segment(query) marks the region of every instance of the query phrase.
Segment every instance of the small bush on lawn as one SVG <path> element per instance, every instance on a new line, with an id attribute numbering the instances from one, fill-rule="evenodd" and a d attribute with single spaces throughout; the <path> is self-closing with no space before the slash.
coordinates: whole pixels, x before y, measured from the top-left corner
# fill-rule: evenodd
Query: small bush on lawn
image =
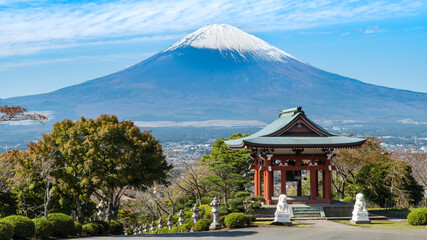
<path id="1" fill-rule="evenodd" d="M 353 203 L 351 204 L 355 203 L 355 197 L 347 196 L 349 197 L 344 197 L 342 201 L 348 203 Z"/>
<path id="2" fill-rule="evenodd" d="M 408 214 L 407 219 L 408 223 L 412 225 L 427 225 L 427 208 L 419 208 L 412 211 Z"/>
<path id="3" fill-rule="evenodd" d="M 111 220 L 110 225 L 110 233 L 114 235 L 123 235 L 124 233 L 124 228 L 121 222 L 119 222 L 115 220 Z"/>
<path id="4" fill-rule="evenodd" d="M 74 234 L 78 236 L 80 236 L 82 232 L 82 224 L 76 221 L 74 221 Z"/>
<path id="5" fill-rule="evenodd" d="M 100 227 L 99 228 L 99 232 L 100 230 L 99 234 L 104 234 L 109 233 L 110 227 L 110 226 L 106 221 L 100 220 L 94 220 L 96 221 L 91 221 L 91 222 L 102 226 Z"/>
<path id="6" fill-rule="evenodd" d="M 74 234 L 74 221 L 72 217 L 68 215 L 61 213 L 51 213 L 48 215 L 49 221 L 53 222 L 53 235 L 55 236 L 62 237 L 66 237 Z"/>
<path id="7" fill-rule="evenodd" d="M 35 234 L 35 226 L 33 222 L 28 217 L 16 215 L 12 215 L 2 219 L 3 222 L 7 222 L 8 223 L 12 226 L 14 234 L 13 238 L 19 239 L 23 239 L 33 237 Z"/>
<path id="8" fill-rule="evenodd" d="M 230 228 L 237 228 L 245 226 L 246 222 L 246 217 L 244 213 L 231 213 L 225 217 L 224 222 L 225 226 L 229 227 Z"/>
<path id="9" fill-rule="evenodd" d="M 172 227 L 172 230 L 171 228 L 170 233 L 175 233 L 179 232 L 179 227 Z"/>
<path id="10" fill-rule="evenodd" d="M 84 224 L 82 227 L 82 231 L 84 235 L 89 236 L 95 236 L 99 234 L 99 227 L 100 225 L 95 223 L 89 222 L 91 223 Z"/>
<path id="11" fill-rule="evenodd" d="M 4 222 L 0 221 L 0 240 L 8 240 L 12 239 L 13 235 L 14 234 L 12 225 L 6 222 Z"/>
<path id="12" fill-rule="evenodd" d="M 47 220 L 43 217 L 39 218 L 33 219 L 32 220 L 35 226 L 35 236 L 37 236 L 39 238 L 46 239 L 50 237 L 52 235 L 53 231 L 53 223 Z"/>
<path id="13" fill-rule="evenodd" d="M 202 219 L 198 221 L 193 225 L 193 229 L 195 232 L 208 231 L 209 229 L 209 227 L 212 222 L 211 220 L 207 219 Z"/>

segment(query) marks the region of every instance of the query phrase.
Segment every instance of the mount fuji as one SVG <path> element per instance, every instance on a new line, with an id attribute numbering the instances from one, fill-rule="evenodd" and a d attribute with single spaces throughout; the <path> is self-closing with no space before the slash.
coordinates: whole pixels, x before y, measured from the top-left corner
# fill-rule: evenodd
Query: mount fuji
<path id="1" fill-rule="evenodd" d="M 76 119 L 81 116 L 96 117 L 101 113 L 115 114 L 122 118 L 147 121 L 196 121 L 218 119 L 272 121 L 281 109 L 300 106 L 314 119 L 352 120 L 391 123 L 401 119 L 411 119 L 415 121 L 425 121 L 427 117 L 427 94 L 378 86 L 324 71 L 302 61 L 256 37 L 230 25 L 221 24 L 206 26 L 188 35 L 168 48 L 141 62 L 119 72 L 45 94 L 1 99 L 2 104 L 18 104 L 36 111 L 52 111 L 56 120 L 67 118 Z"/>

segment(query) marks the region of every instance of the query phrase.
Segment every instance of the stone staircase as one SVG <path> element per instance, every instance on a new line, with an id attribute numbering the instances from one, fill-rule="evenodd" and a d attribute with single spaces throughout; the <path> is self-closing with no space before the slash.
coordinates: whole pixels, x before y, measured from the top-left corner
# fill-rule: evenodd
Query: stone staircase
<path id="1" fill-rule="evenodd" d="M 302 219 L 326 219 L 323 207 L 319 206 L 314 207 L 310 206 L 303 206 L 299 207 L 295 206 L 289 206 L 290 217 L 295 220 Z"/>

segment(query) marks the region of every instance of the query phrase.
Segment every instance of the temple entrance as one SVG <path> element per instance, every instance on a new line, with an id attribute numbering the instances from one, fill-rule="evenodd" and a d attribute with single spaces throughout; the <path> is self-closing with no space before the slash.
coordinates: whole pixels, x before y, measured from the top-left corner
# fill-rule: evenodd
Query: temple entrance
<path id="1" fill-rule="evenodd" d="M 290 195 L 287 201 L 289 203 L 296 202 L 310 204 L 329 204 L 333 203 L 331 191 L 331 179 L 332 171 L 337 169 L 332 165 L 331 161 L 334 156 L 333 150 L 339 148 L 351 148 L 360 147 L 365 141 L 364 139 L 339 136 L 330 133 L 325 130 L 307 118 L 301 107 L 281 111 L 278 117 L 275 121 L 258 132 L 252 135 L 243 138 L 225 141 L 225 144 L 232 149 L 252 149 L 251 157 L 255 163 L 250 168 L 254 170 L 254 195 L 259 196 L 264 196 L 266 205 L 271 205 L 276 203 L 273 197 L 282 194 L 288 194 L 288 191 L 291 187 L 296 189 L 296 196 Z M 275 175 L 280 178 L 278 189 L 275 192 Z M 304 195 L 304 188 L 308 191 Z"/>

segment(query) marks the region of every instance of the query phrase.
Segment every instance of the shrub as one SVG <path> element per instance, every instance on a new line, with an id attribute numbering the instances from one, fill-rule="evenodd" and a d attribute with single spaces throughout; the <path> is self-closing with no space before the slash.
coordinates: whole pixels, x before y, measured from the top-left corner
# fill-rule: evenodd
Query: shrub
<path id="1" fill-rule="evenodd" d="M 80 234 L 81 236 L 82 230 L 82 224 L 76 221 L 74 221 L 74 234 L 79 236 Z"/>
<path id="2" fill-rule="evenodd" d="M 249 225 L 253 222 L 257 221 L 256 220 L 256 219 L 255 215 L 250 214 L 246 214 L 248 215 L 245 215 L 246 219 L 246 224 Z"/>
<path id="3" fill-rule="evenodd" d="M 49 221 L 53 222 L 53 236 L 66 237 L 74 234 L 74 221 L 72 217 L 62 213 L 51 213 L 48 215 Z"/>
<path id="4" fill-rule="evenodd" d="M 53 231 L 53 223 L 47 220 L 43 217 L 39 218 L 37 218 L 32 220 L 35 226 L 35 236 L 40 237 L 38 238 L 46 239 L 50 237 L 52 235 Z"/>
<path id="5" fill-rule="evenodd" d="M 228 211 L 227 207 L 223 206 L 219 206 L 218 210 L 219 208 L 219 214 L 220 216 L 227 215 L 229 213 L 229 209 Z"/>
<path id="6" fill-rule="evenodd" d="M 82 226 L 82 231 L 84 235 L 90 236 L 94 236 L 99 234 L 99 226 L 101 225 L 94 223 L 90 222 Z"/>
<path id="7" fill-rule="evenodd" d="M 167 227 L 163 227 L 165 228 L 159 229 L 158 228 L 157 233 L 164 233 L 162 234 L 166 233 L 169 233 L 169 229 Z"/>
<path id="8" fill-rule="evenodd" d="M 170 231 L 170 233 L 175 233 L 179 232 L 179 227 L 172 227 Z"/>
<path id="9" fill-rule="evenodd" d="M 207 219 L 202 219 L 198 221 L 193 225 L 193 230 L 196 232 L 204 231 L 208 231 L 209 229 L 209 227 L 212 222 L 211 220 Z"/>
<path id="10" fill-rule="evenodd" d="M 408 214 L 407 219 L 408 223 L 412 225 L 427 225 L 427 208 L 419 208 L 412 211 Z"/>
<path id="11" fill-rule="evenodd" d="M 199 208 L 201 211 L 200 210 L 200 215 L 212 214 L 212 207 L 210 205 L 206 204 L 202 205 L 200 205 Z"/>
<path id="12" fill-rule="evenodd" d="M 124 228 L 121 222 L 119 222 L 115 220 L 111 220 L 110 225 L 110 233 L 114 235 L 123 235 L 124 233 Z"/>
<path id="13" fill-rule="evenodd" d="M 110 229 L 110 225 L 105 221 L 101 220 L 97 220 L 93 221 L 90 222 L 100 225 L 99 228 L 99 234 L 103 234 L 108 233 Z"/>
<path id="14" fill-rule="evenodd" d="M 9 240 L 13 238 L 14 233 L 12 225 L 6 222 L 4 222 L 0 221 L 0 240 Z"/>
<path id="15" fill-rule="evenodd" d="M 8 223 L 12 226 L 14 234 L 14 238 L 23 239 L 33 237 L 35 234 L 35 226 L 33 222 L 28 217 L 16 215 L 12 215 L 2 219 L 3 222 L 7 222 Z"/>
<path id="16" fill-rule="evenodd" d="M 246 218 L 244 213 L 231 213 L 225 217 L 224 222 L 225 226 L 229 227 L 230 228 L 237 228 L 245 226 L 246 222 Z"/>
<path id="17" fill-rule="evenodd" d="M 189 232 L 192 227 L 192 224 L 183 224 L 180 228 L 180 232 Z"/>
<path id="18" fill-rule="evenodd" d="M 355 197 L 347 196 L 349 197 L 344 197 L 342 201 L 347 203 L 351 203 L 354 204 L 355 202 Z"/>
<path id="19" fill-rule="evenodd" d="M 233 199 L 229 199 L 227 202 L 229 206 L 229 210 L 232 212 L 244 212 L 243 199 L 244 198 L 231 198 Z"/>

